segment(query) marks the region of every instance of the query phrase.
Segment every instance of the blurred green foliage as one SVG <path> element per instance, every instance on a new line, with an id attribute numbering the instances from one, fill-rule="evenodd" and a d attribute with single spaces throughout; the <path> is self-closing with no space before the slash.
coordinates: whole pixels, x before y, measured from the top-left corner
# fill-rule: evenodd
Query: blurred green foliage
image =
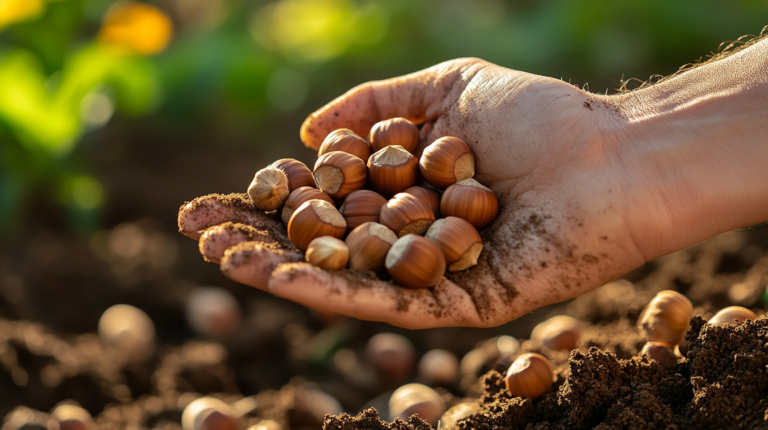
<path id="1" fill-rule="evenodd" d="M 618 88 L 623 75 L 646 79 L 653 74 L 671 74 L 681 65 L 709 55 L 721 43 L 748 33 L 758 34 L 768 22 L 768 2 L 755 0 L 606 1 L 529 0 L 513 1 L 491 0 L 289 0 L 267 1 L 221 0 L 158 0 L 150 3 L 169 14 L 176 28 L 169 48 L 156 56 L 130 55 L 110 49 L 97 42 L 102 20 L 114 2 L 95 0 L 0 0 L 0 231 L 21 223 L 26 198 L 43 193 L 69 209 L 74 228 L 88 230 L 97 227 L 99 210 L 107 203 L 102 185 L 78 155 L 77 145 L 108 124 L 112 115 L 150 115 L 154 124 L 168 123 L 193 128 L 214 113 L 229 118 L 218 127 L 224 140 L 228 134 L 257 135 L 271 120 L 293 125 L 295 136 L 305 115 L 358 83 L 408 73 L 457 56 L 475 56 L 511 68 L 552 76 L 601 92 Z"/>

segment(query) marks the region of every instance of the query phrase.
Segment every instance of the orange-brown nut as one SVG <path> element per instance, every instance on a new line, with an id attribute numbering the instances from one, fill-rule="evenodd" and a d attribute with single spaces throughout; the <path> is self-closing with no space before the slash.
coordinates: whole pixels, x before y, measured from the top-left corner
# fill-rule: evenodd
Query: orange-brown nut
<path id="1" fill-rule="evenodd" d="M 414 185 L 417 176 L 418 168 L 418 160 L 401 146 L 397 145 L 387 146 L 373 154 L 368 160 L 368 180 L 371 188 L 385 197 L 390 198 L 394 195 Z"/>
<path id="2" fill-rule="evenodd" d="M 414 197 L 427 203 L 432 209 L 436 219 L 441 217 L 440 208 L 440 193 L 436 190 L 431 188 L 427 188 L 418 186 L 411 186 L 402 192 L 413 195 Z"/>
<path id="3" fill-rule="evenodd" d="M 315 183 L 312 173 L 302 162 L 292 159 L 280 159 L 256 173 L 248 189 L 248 193 L 254 205 L 257 209 L 268 211 L 279 209 L 284 203 L 291 192 L 298 188 L 306 186 L 314 187 Z"/>
<path id="4" fill-rule="evenodd" d="M 434 214 L 429 206 L 424 202 L 409 194 L 403 193 L 397 194 L 382 207 L 380 215 L 380 222 L 394 231 L 400 237 L 410 234 L 424 235 L 435 219 Z"/>
<path id="5" fill-rule="evenodd" d="M 371 155 L 371 150 L 370 145 L 367 140 L 361 137 L 349 129 L 342 128 L 331 132 L 324 140 L 318 152 L 318 158 L 327 153 L 336 151 L 345 152 L 361 158 L 365 163 Z"/>
<path id="6" fill-rule="evenodd" d="M 459 181 L 471 178 L 475 175 L 475 157 L 467 144 L 460 139 L 453 137 L 442 137 L 425 148 L 419 163 L 421 173 L 425 180 L 436 188 L 443 189 Z"/>
<path id="7" fill-rule="evenodd" d="M 334 203 L 332 199 L 325 193 L 313 187 L 299 187 L 290 194 L 283 207 L 281 215 L 284 222 L 287 225 L 293 212 L 306 201 L 314 199 L 324 200 L 330 203 Z"/>
<path id="8" fill-rule="evenodd" d="M 395 233 L 385 226 L 375 222 L 367 222 L 355 228 L 346 238 L 346 243 L 350 251 L 349 268 L 355 270 L 368 270 L 376 272 L 382 272 L 385 268 L 385 259 L 388 252 L 397 239 Z"/>
<path id="9" fill-rule="evenodd" d="M 349 194 L 342 205 L 340 211 L 347 223 L 347 231 L 349 232 L 365 222 L 379 222 L 380 214 L 382 207 L 387 203 L 387 199 L 373 191 L 367 190 L 358 190 Z"/>
<path id="10" fill-rule="evenodd" d="M 443 216 L 455 216 L 464 219 L 469 222 L 478 229 L 480 229 L 490 224 L 496 217 L 498 213 L 498 201 L 495 195 L 492 191 L 475 180 L 470 178 L 458 182 L 448 187 L 441 198 L 441 212 Z"/>
<path id="11" fill-rule="evenodd" d="M 577 348 L 581 333 L 581 323 L 574 318 L 564 315 L 560 315 L 551 318 L 537 325 L 533 330 L 531 334 L 531 339 L 540 341 L 543 345 L 552 350 L 565 351 L 570 351 Z"/>
<path id="12" fill-rule="evenodd" d="M 323 200 L 310 200 L 303 203 L 293 214 L 289 221 L 287 229 L 290 240 L 301 250 L 306 250 L 313 239 L 323 236 L 331 236 L 337 238 L 342 238 L 346 230 L 346 222 L 334 205 Z"/>
<path id="13" fill-rule="evenodd" d="M 526 353 L 518 356 L 510 366 L 507 372 L 505 380 L 507 389 L 510 393 L 516 396 L 534 399 L 540 396 L 548 391 L 552 384 L 553 373 L 549 361 L 542 355 L 535 353 Z"/>
<path id="14" fill-rule="evenodd" d="M 426 237 L 436 243 L 444 253 L 449 270 L 454 272 L 464 270 L 476 265 L 479 256 L 483 248 L 482 240 L 476 229 L 468 222 L 460 218 L 454 217 L 448 217 L 436 221 L 431 225 L 426 234 Z"/>
<path id="15" fill-rule="evenodd" d="M 89 412 L 79 406 L 68 404 L 63 404 L 54 409 L 49 418 L 47 428 L 50 430 L 94 430 L 96 427 Z M 29 425 L 31 426 L 23 425 L 17 428 L 40 427 Z"/>
<path id="16" fill-rule="evenodd" d="M 369 134 L 369 141 L 374 152 L 380 150 L 386 146 L 395 145 L 400 145 L 412 154 L 420 142 L 419 132 L 418 128 L 411 122 L 404 118 L 393 118 L 376 123 L 372 128 Z"/>
<path id="17" fill-rule="evenodd" d="M 344 152 L 340 152 L 336 151 L 327 153 L 320 157 L 316 162 L 313 175 L 318 189 L 326 193 L 332 198 L 337 201 L 341 201 L 352 192 L 360 189 L 365 185 L 367 176 L 367 168 L 364 161 L 358 157 Z"/>
<path id="18" fill-rule="evenodd" d="M 649 358 L 654 360 L 663 367 L 667 368 L 675 366 L 677 363 L 677 359 L 672 349 L 663 343 L 657 342 L 647 342 L 644 346 L 638 356 L 648 356 Z"/>
<path id="19" fill-rule="evenodd" d="M 309 244 L 305 254 L 306 261 L 311 264 L 329 270 L 337 270 L 345 267 L 349 259 L 349 249 L 345 243 L 339 239 L 329 236 L 322 236 L 312 240 Z"/>
<path id="20" fill-rule="evenodd" d="M 390 249 L 385 260 L 385 266 L 388 272 L 400 285 L 410 288 L 427 288 L 436 285 L 442 278 L 445 271 L 445 260 L 442 250 L 433 242 L 421 236 L 409 234 L 397 240 Z"/>
<path id="21" fill-rule="evenodd" d="M 738 306 L 731 306 L 723 309 L 716 313 L 708 322 L 710 324 L 721 324 L 726 323 L 732 325 L 737 325 L 746 321 L 747 319 L 756 320 L 758 315 L 746 308 Z"/>
<path id="22" fill-rule="evenodd" d="M 658 292 L 643 312 L 638 320 L 638 326 L 645 334 L 647 341 L 660 342 L 672 348 L 682 340 L 689 325 L 693 310 L 691 302 L 682 294 L 669 290 Z"/>

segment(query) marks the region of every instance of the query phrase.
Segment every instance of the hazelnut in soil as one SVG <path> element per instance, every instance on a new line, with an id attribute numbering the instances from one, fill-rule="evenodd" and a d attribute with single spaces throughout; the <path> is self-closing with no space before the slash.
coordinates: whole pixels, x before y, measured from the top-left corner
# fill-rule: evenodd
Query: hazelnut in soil
<path id="1" fill-rule="evenodd" d="M 412 383 L 403 386 L 394 391 L 389 401 L 390 420 L 394 420 L 398 418 L 406 420 L 412 415 L 417 414 L 421 418 L 435 426 L 445 410 L 445 403 L 439 394 L 431 388 L 421 384 Z"/>
<path id="2" fill-rule="evenodd" d="M 638 326 L 645 334 L 648 341 L 661 342 L 672 348 L 682 340 L 688 327 L 694 309 L 689 299 L 681 294 L 670 290 L 665 290 L 658 293 L 651 301 L 638 319 Z"/>
<path id="3" fill-rule="evenodd" d="M 434 242 L 440 247 L 444 254 L 450 271 L 459 271 L 464 270 L 476 265 L 479 256 L 483 248 L 482 240 L 476 229 L 468 222 L 460 218 L 454 217 L 449 217 L 435 221 L 426 232 L 426 237 Z"/>
<path id="4" fill-rule="evenodd" d="M 380 215 L 380 222 L 391 229 L 400 237 L 410 234 L 424 235 L 435 219 L 433 212 L 426 203 L 409 194 L 403 193 L 398 193 L 382 207 Z"/>
<path id="5" fill-rule="evenodd" d="M 735 325 L 745 322 L 747 320 L 753 320 L 757 319 L 757 315 L 748 309 L 738 306 L 731 306 L 721 310 L 712 317 L 708 322 L 710 324 L 723 324 L 723 323 Z"/>
<path id="6" fill-rule="evenodd" d="M 337 129 L 329 134 L 324 140 L 318 152 L 318 158 L 326 153 L 338 151 L 345 152 L 358 157 L 364 161 L 367 161 L 371 154 L 371 150 L 370 145 L 367 140 L 361 137 L 349 129 Z"/>
<path id="7" fill-rule="evenodd" d="M 425 180 L 431 185 L 440 189 L 444 189 L 457 182 L 474 177 L 475 171 L 475 157 L 469 147 L 460 139 L 448 136 L 438 139 L 425 148 L 419 162 L 420 171 Z"/>
<path id="8" fill-rule="evenodd" d="M 350 232 L 358 226 L 367 222 L 379 222 L 381 209 L 387 203 L 387 199 L 373 191 L 367 190 L 359 190 L 351 193 L 344 201 L 339 211 L 343 215 L 347 223 L 347 231 Z"/>
<path id="9" fill-rule="evenodd" d="M 385 268 L 385 259 L 391 247 L 398 238 L 389 228 L 381 224 L 373 222 L 367 222 L 355 228 L 347 237 L 345 241 L 349 249 L 350 254 L 349 267 L 354 270 L 367 270 L 377 272 L 383 272 Z"/>
<path id="10" fill-rule="evenodd" d="M 368 168 L 368 181 L 371 188 L 385 197 L 389 198 L 398 193 L 401 192 L 415 184 L 418 168 L 418 160 L 401 146 L 397 145 L 387 146 L 373 154 L 369 159 L 367 164 Z"/>
<path id="11" fill-rule="evenodd" d="M 323 236 L 329 236 L 337 238 L 342 238 L 346 230 L 346 222 L 334 205 L 322 200 L 309 200 L 301 205 L 293 214 L 288 224 L 288 236 L 295 246 L 302 250 L 307 250 L 310 242 L 316 238 Z"/>
<path id="12" fill-rule="evenodd" d="M 441 212 L 443 216 L 455 216 L 466 220 L 478 229 L 481 229 L 491 223 L 496 217 L 498 213 L 498 200 L 494 193 L 488 188 L 471 178 L 458 182 L 448 187 L 443 194 L 441 200 Z"/>
<path id="13" fill-rule="evenodd" d="M 553 374 L 551 366 L 548 359 L 541 355 L 536 353 L 525 353 L 517 357 L 508 369 L 505 379 L 507 389 L 512 395 L 534 399 L 547 392 L 551 386 L 553 381 Z"/>
<path id="14" fill-rule="evenodd" d="M 365 162 L 358 157 L 344 152 L 328 152 L 322 156 L 316 161 L 313 174 L 315 183 L 319 189 L 327 194 L 336 201 L 341 201 L 351 193 L 364 187 L 366 182 L 367 174 L 367 168 Z"/>
<path id="15" fill-rule="evenodd" d="M 374 152 L 382 149 L 387 146 L 394 145 L 399 145 L 409 152 L 413 153 L 416 149 L 420 140 L 418 128 L 410 121 L 404 118 L 398 117 L 378 122 L 372 128 L 369 134 L 369 141 Z"/>
<path id="16" fill-rule="evenodd" d="M 260 210 L 269 211 L 276 210 L 282 207 L 291 192 L 300 187 L 306 186 L 315 187 L 315 182 L 310 171 L 302 162 L 292 159 L 281 159 L 256 173 L 248 189 L 248 194 L 255 207 Z"/>
<path id="17" fill-rule="evenodd" d="M 409 234 L 400 238 L 393 244 L 386 257 L 385 264 L 388 273 L 402 286 L 410 288 L 427 288 L 436 285 L 442 278 L 445 271 L 445 260 L 442 250 L 433 242 L 423 237 L 412 234 Z"/>
<path id="18" fill-rule="evenodd" d="M 564 315 L 560 315 L 551 318 L 537 325 L 533 330 L 531 334 L 531 339 L 539 341 L 548 348 L 557 351 L 570 351 L 577 348 L 581 334 L 581 323 L 574 318 Z"/>

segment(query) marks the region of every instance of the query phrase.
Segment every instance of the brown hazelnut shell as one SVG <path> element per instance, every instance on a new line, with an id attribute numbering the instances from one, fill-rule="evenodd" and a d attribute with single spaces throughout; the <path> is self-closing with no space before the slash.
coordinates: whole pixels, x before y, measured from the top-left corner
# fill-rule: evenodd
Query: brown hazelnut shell
<path id="1" fill-rule="evenodd" d="M 369 134 L 369 141 L 374 152 L 378 151 L 386 146 L 395 145 L 402 146 L 406 150 L 413 153 L 418 146 L 420 139 L 418 128 L 410 121 L 404 118 L 398 117 L 378 122 L 372 128 Z"/>
<path id="2" fill-rule="evenodd" d="M 326 153 L 317 160 L 314 169 L 314 179 L 318 189 L 324 192 L 336 201 L 341 201 L 352 192 L 361 189 L 365 185 L 367 176 L 367 168 L 365 162 L 358 157 L 344 152 L 339 151 Z"/>
<path id="3" fill-rule="evenodd" d="M 647 356 L 655 361 L 663 367 L 667 368 L 675 366 L 678 362 L 673 350 L 663 343 L 657 342 L 647 342 L 638 355 L 641 356 Z"/>
<path id="4" fill-rule="evenodd" d="M 682 340 L 688 328 L 693 311 L 691 301 L 681 294 L 670 290 L 665 290 L 660 292 L 652 299 L 639 318 L 637 325 L 645 334 L 647 341 L 660 342 L 672 348 Z"/>
<path id="5" fill-rule="evenodd" d="M 531 339 L 539 341 L 549 349 L 559 351 L 570 351 L 577 348 L 581 334 L 581 323 L 574 318 L 564 315 L 560 315 L 551 318 L 538 324 L 533 330 L 531 334 Z"/>
<path id="6" fill-rule="evenodd" d="M 455 216 L 466 220 L 478 229 L 481 229 L 491 223 L 496 217 L 498 213 L 498 201 L 495 195 L 492 191 L 475 180 L 470 178 L 458 182 L 448 187 L 443 194 L 441 200 L 441 212 L 443 216 Z"/>
<path id="7" fill-rule="evenodd" d="M 409 234 L 398 239 L 390 249 L 385 260 L 385 266 L 390 276 L 402 286 L 410 288 L 427 288 L 436 285 L 442 278 L 445 272 L 445 260 L 442 250 L 433 242 L 421 236 Z"/>
<path id="8" fill-rule="evenodd" d="M 360 158 L 365 162 L 370 157 L 371 153 L 370 145 L 366 139 L 358 135 L 351 130 L 344 128 L 331 132 L 323 141 L 318 152 L 318 158 L 326 153 L 338 151 L 345 152 Z"/>
<path id="9" fill-rule="evenodd" d="M 248 194 L 255 207 L 260 210 L 270 211 L 281 208 L 292 191 L 299 187 L 306 186 L 314 187 L 315 185 L 312 173 L 302 162 L 292 159 L 280 159 L 256 173 L 248 189 Z"/>
<path id="10" fill-rule="evenodd" d="M 325 236 L 331 236 L 337 238 L 342 238 L 346 230 L 346 222 L 334 205 L 323 200 L 310 200 L 305 202 L 294 212 L 289 221 L 287 229 L 289 238 L 299 249 L 306 250 L 312 240 L 318 237 Z"/>
<path id="11" fill-rule="evenodd" d="M 313 187 L 304 186 L 296 189 L 290 194 L 283 207 L 281 215 L 283 222 L 287 225 L 293 212 L 302 204 L 308 200 L 317 199 L 326 201 L 333 204 L 333 200 L 325 193 Z"/>
<path id="12" fill-rule="evenodd" d="M 396 194 L 405 190 L 415 184 L 418 170 L 418 160 L 409 152 L 399 145 L 387 146 L 373 154 L 368 160 L 368 181 L 370 188 L 387 198 L 390 198 Z"/>
<path id="13" fill-rule="evenodd" d="M 385 259 L 389 250 L 397 239 L 395 233 L 385 226 L 375 222 L 367 222 L 356 227 L 347 237 L 345 241 L 350 251 L 349 268 L 355 270 L 368 270 L 376 272 L 382 272 L 385 268 Z"/>
<path id="14" fill-rule="evenodd" d="M 549 361 L 542 355 L 535 353 L 525 353 L 518 356 L 510 366 L 506 374 L 505 380 L 507 389 L 510 393 L 516 396 L 534 399 L 539 397 L 551 388 L 553 372 Z"/>
<path id="15" fill-rule="evenodd" d="M 708 322 L 710 324 L 724 324 L 737 325 L 743 323 L 748 319 L 755 320 L 757 319 L 757 315 L 749 309 L 739 306 L 731 306 L 723 309 L 716 313 Z"/>
<path id="16" fill-rule="evenodd" d="M 344 217 L 347 222 L 347 231 L 349 232 L 361 224 L 368 222 L 379 222 L 381 209 L 387 203 L 387 199 L 374 191 L 366 190 L 358 190 L 349 194 L 340 208 L 340 212 Z"/>
<path id="17" fill-rule="evenodd" d="M 477 260 L 483 248 L 482 240 L 476 229 L 468 222 L 460 218 L 454 217 L 449 217 L 435 221 L 426 232 L 426 237 L 434 242 L 440 247 L 444 254 L 450 271 L 459 271 L 467 269 L 477 264 Z"/>
<path id="18" fill-rule="evenodd" d="M 380 215 L 380 222 L 394 231 L 400 237 L 411 234 L 423 235 L 435 220 L 434 214 L 430 207 L 424 202 L 409 194 L 403 193 L 398 193 L 382 207 Z"/>
<path id="19" fill-rule="evenodd" d="M 425 148 L 419 162 L 420 171 L 425 180 L 433 186 L 440 189 L 444 189 L 454 183 L 473 177 L 475 172 L 475 157 L 467 144 L 460 139 L 448 136 L 438 139 Z"/>
<path id="20" fill-rule="evenodd" d="M 440 193 L 435 189 L 417 186 L 411 186 L 402 192 L 410 194 L 418 199 L 423 201 L 427 203 L 432 209 L 436 219 L 441 218 L 440 205 Z"/>

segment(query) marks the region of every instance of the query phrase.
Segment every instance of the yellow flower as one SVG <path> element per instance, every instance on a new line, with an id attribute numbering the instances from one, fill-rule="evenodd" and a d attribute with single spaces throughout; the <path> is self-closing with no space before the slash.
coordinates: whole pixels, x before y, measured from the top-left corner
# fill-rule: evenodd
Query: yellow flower
<path id="1" fill-rule="evenodd" d="M 43 0 L 0 0 L 0 29 L 1 29 L 9 24 L 29 18 L 37 15 L 43 10 Z"/>
<path id="2" fill-rule="evenodd" d="M 102 43 L 123 48 L 136 53 L 149 55 L 160 52 L 167 46 L 173 31 L 171 20 L 166 14 L 157 8 L 143 3 L 129 1 L 117 3 L 109 9 L 106 15 L 98 38 Z"/>

